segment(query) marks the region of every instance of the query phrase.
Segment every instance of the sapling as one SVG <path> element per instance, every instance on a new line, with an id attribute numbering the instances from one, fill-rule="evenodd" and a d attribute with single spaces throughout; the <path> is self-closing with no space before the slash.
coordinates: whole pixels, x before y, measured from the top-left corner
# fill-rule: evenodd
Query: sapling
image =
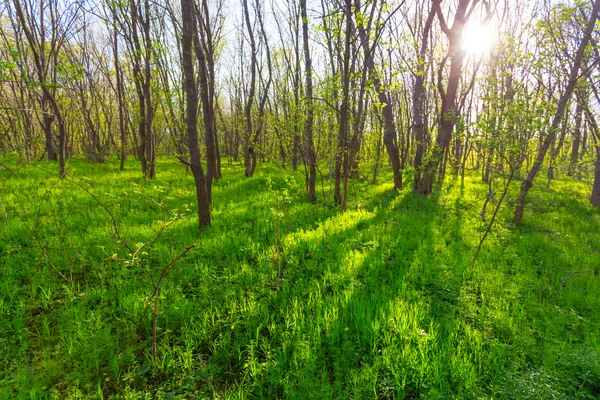
<path id="1" fill-rule="evenodd" d="M 149 201 L 161 208 L 163 219 L 160 223 L 160 227 L 152 239 L 148 241 L 135 244 L 129 243 L 125 236 L 120 230 L 120 226 L 110 208 L 106 205 L 83 184 L 69 177 L 65 177 L 63 180 L 76 186 L 84 191 L 109 215 L 117 242 L 127 253 L 127 257 L 118 257 L 118 252 L 111 258 L 123 260 L 127 266 L 132 267 L 138 265 L 141 269 L 149 274 L 152 287 L 152 293 L 142 314 L 142 321 L 147 313 L 148 309 L 152 309 L 152 345 L 151 354 L 155 363 L 157 358 L 157 323 L 159 312 L 159 298 L 160 290 L 168 273 L 176 263 L 197 245 L 193 244 L 186 247 L 177 256 L 173 256 L 172 243 L 170 243 L 170 260 L 156 277 L 151 268 L 151 257 L 153 247 L 158 241 L 166 230 L 177 222 L 190 210 L 187 204 L 184 208 L 184 213 L 179 213 L 168 208 L 169 192 L 167 188 L 155 187 L 159 192 L 164 188 L 164 196 L 162 201 L 155 200 L 136 189 L 134 192 Z M 54 264 L 41 244 L 38 237 L 34 235 L 43 254 L 49 264 L 59 275 L 63 279 L 73 287 L 73 271 L 71 265 L 69 276 L 65 276 Z M 53 188 L 49 188 L 45 192 L 38 208 L 35 226 L 39 226 L 40 211 L 42 203 Z M 37 166 L 35 167 L 49 174 L 51 173 Z M 37 234 L 37 228 L 33 231 Z"/>
<path id="2" fill-rule="evenodd" d="M 503 191 L 501 196 L 497 203 L 489 223 L 486 227 L 484 233 L 480 239 L 477 249 L 472 261 L 470 269 L 473 269 L 478 257 L 484 242 L 491 230 L 496 219 L 498 213 L 508 192 L 510 185 L 514 178 L 515 174 L 515 170 L 513 166 L 509 164 L 510 168 L 510 173 L 507 179 L 505 179 L 504 184 Z M 487 206 L 488 200 L 486 200 L 482 214 L 482 219 L 485 219 L 485 207 Z M 494 195 L 490 193 L 489 198 Z"/>
<path id="3" fill-rule="evenodd" d="M 509 169 L 509 173 L 508 177 L 504 179 L 504 181 L 502 193 L 495 207 L 491 218 L 484 231 L 484 233 L 481 237 L 476 251 L 471 264 L 470 269 L 473 269 L 479 255 L 484 242 L 488 236 L 495 222 L 498 213 L 508 193 L 509 188 L 517 173 L 517 166 L 522 164 L 524 157 L 526 157 L 526 153 L 522 153 L 513 158 L 505 156 L 502 152 L 498 152 L 498 157 L 508 165 Z M 492 189 L 492 183 L 493 177 L 490 177 L 489 190 L 486 200 L 482 209 L 481 216 L 482 220 L 485 221 L 485 214 L 488 203 L 495 195 Z"/>

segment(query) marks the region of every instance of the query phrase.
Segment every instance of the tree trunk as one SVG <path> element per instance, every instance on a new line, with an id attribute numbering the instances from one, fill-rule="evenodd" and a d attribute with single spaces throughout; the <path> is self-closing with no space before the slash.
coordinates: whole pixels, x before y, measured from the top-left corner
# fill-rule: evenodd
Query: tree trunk
<path id="1" fill-rule="evenodd" d="M 442 89 L 441 77 L 446 58 L 442 61 L 438 74 L 438 87 L 442 102 L 440 113 L 440 121 L 436 143 L 436 147 L 433 151 L 431 158 L 424 172 L 422 181 L 417 189 L 420 193 L 428 194 L 432 192 L 436 172 L 443 162 L 442 169 L 445 174 L 445 162 L 458 113 L 456 105 L 457 94 L 466 53 L 461 44 L 464 28 L 468 15 L 467 10 L 470 0 L 460 0 L 455 15 L 451 29 L 446 24 L 442 12 L 439 0 L 434 0 L 433 4 L 443 31 L 448 38 L 449 46 L 447 56 L 450 60 L 450 71 L 446 89 Z M 476 1 L 472 7 L 476 7 Z"/>
<path id="2" fill-rule="evenodd" d="M 343 60 L 342 93 L 341 111 L 338 135 L 338 141 L 335 156 L 335 169 L 334 202 L 343 210 L 345 210 L 347 189 L 345 186 L 344 195 L 343 197 L 341 191 L 342 165 L 344 168 L 344 175 L 347 175 L 348 149 L 348 133 L 349 115 L 350 111 L 349 106 L 349 92 L 351 73 L 350 59 L 351 57 L 351 42 L 352 32 L 351 11 L 352 7 L 350 0 L 346 0 L 344 13 L 346 19 Z M 347 180 L 345 180 L 346 185 L 347 187 Z"/>
<path id="3" fill-rule="evenodd" d="M 425 151 L 425 142 L 427 138 L 428 128 L 425 119 L 425 94 L 426 90 L 425 83 L 426 74 L 427 76 L 425 57 L 427 52 L 429 36 L 432 26 L 436 8 L 432 7 L 424 26 L 421 44 L 415 76 L 415 85 L 413 91 L 413 128 L 415 136 L 416 148 L 414 162 L 415 175 L 414 180 L 414 190 L 418 192 L 423 192 L 422 169 L 423 158 Z"/>
<path id="4" fill-rule="evenodd" d="M 596 156 L 593 185 L 592 194 L 590 199 L 590 203 L 596 207 L 600 207 L 600 145 L 596 144 L 595 148 L 596 150 Z"/>
<path id="5" fill-rule="evenodd" d="M 574 129 L 572 146 L 570 159 L 570 163 L 568 171 L 568 176 L 573 176 L 577 167 L 579 160 L 579 150 L 581 142 L 581 133 L 582 121 L 583 107 L 578 100 L 575 113 L 576 113 L 575 125 Z"/>
<path id="6" fill-rule="evenodd" d="M 556 175 L 554 170 L 554 166 L 557 158 L 563 146 L 567 131 L 568 123 L 568 116 L 569 114 L 567 110 L 563 119 L 561 128 L 561 132 L 559 140 L 552 149 L 550 153 L 550 157 L 547 175 L 548 180 L 547 187 L 549 188 L 552 180 L 556 178 Z"/>
<path id="7" fill-rule="evenodd" d="M 142 22 L 144 38 L 145 56 L 144 64 L 145 72 L 143 89 L 144 93 L 146 110 L 144 123 L 145 127 L 144 126 L 146 137 L 145 152 L 145 156 L 147 164 L 146 177 L 152 179 L 156 179 L 156 136 L 153 127 L 154 112 L 152 102 L 151 73 L 151 48 L 152 44 L 150 34 L 150 13 L 149 0 L 145 0 L 145 20 Z"/>
<path id="8" fill-rule="evenodd" d="M 146 177 L 148 176 L 148 164 L 146 156 L 146 134 L 146 93 L 144 85 L 145 80 L 142 73 L 141 60 L 142 50 L 138 33 L 138 23 L 139 15 L 136 0 L 130 0 L 131 34 L 131 41 L 133 49 L 133 73 L 135 88 L 138 99 L 138 137 L 139 141 L 137 154 L 140 161 L 143 175 Z"/>
<path id="9" fill-rule="evenodd" d="M 393 175 L 394 190 L 398 190 L 402 189 L 402 173 L 397 142 L 397 133 L 390 98 L 383 84 L 379 75 L 375 69 L 374 56 L 377 45 L 375 41 L 371 47 L 369 40 L 369 33 L 365 28 L 364 24 L 358 24 L 359 35 L 364 52 L 365 64 L 369 75 L 373 81 L 373 85 L 378 95 L 378 99 L 382 106 L 381 111 L 385 125 L 383 140 L 392 167 Z M 355 0 L 355 8 L 356 12 L 360 12 L 361 8 L 361 4 L 360 0 Z M 358 148 L 354 150 L 358 153 Z"/>
<path id="10" fill-rule="evenodd" d="M 45 144 L 48 161 L 57 161 L 57 154 L 54 148 L 53 140 L 52 127 L 52 123 L 54 119 L 54 114 L 51 113 L 47 105 L 49 102 L 44 92 L 42 99 L 42 104 L 43 116 L 42 120 L 45 139 Z"/>
<path id="11" fill-rule="evenodd" d="M 114 27 L 113 48 L 113 52 L 117 90 L 117 95 L 119 119 L 119 126 L 121 145 L 120 167 L 120 171 L 124 170 L 127 154 L 126 150 L 127 134 L 125 126 L 124 103 L 124 94 L 122 78 L 123 78 L 121 66 L 119 61 L 118 48 L 118 31 L 116 27 Z M 116 10 L 113 9 L 113 16 L 115 25 L 116 25 Z"/>
<path id="12" fill-rule="evenodd" d="M 252 108 L 255 96 L 256 76 L 256 66 L 257 62 L 256 55 L 256 45 L 248 8 L 248 0 L 243 0 L 243 10 L 250 43 L 251 59 L 251 78 L 249 91 L 244 111 L 246 119 L 246 133 L 244 136 L 244 155 L 245 174 L 247 178 L 253 176 L 252 160 L 255 159 L 253 137 Z"/>
<path id="13" fill-rule="evenodd" d="M 313 123 L 314 115 L 312 98 L 313 94 L 312 69 L 312 63 L 310 53 L 308 26 L 308 20 L 306 8 L 306 0 L 301 0 L 301 13 L 303 24 L 302 28 L 303 32 L 303 42 L 305 62 L 306 96 L 305 102 L 306 110 L 305 135 L 306 142 L 308 169 L 308 174 L 306 183 L 308 196 L 312 201 L 316 201 L 316 157 L 313 136 Z"/>
<path id="14" fill-rule="evenodd" d="M 195 17 L 193 0 L 181 0 L 182 18 L 182 61 L 184 72 L 184 89 L 186 96 L 186 126 L 188 137 L 188 144 L 190 155 L 190 164 L 195 183 L 198 208 L 198 212 L 199 230 L 211 225 L 210 217 L 209 202 L 206 181 L 201 163 L 198 139 L 197 120 L 197 114 L 198 102 L 192 55 L 192 38 L 195 32 Z"/>

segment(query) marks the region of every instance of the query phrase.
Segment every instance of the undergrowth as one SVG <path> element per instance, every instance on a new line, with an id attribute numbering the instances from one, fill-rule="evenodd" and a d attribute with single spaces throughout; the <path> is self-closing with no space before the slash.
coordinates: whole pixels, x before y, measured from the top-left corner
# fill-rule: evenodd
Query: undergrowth
<path id="1" fill-rule="evenodd" d="M 350 181 L 349 210 L 342 213 L 333 208 L 327 182 L 322 183 L 317 205 L 305 198 L 303 175 L 263 165 L 254 178 L 246 179 L 240 166 L 224 166 L 223 179 L 213 185 L 212 228 L 197 232 L 192 178 L 174 160 L 159 160 L 157 181 L 145 181 L 133 160 L 122 173 L 115 158 L 100 166 L 70 159 L 69 174 L 78 185 L 55 178 L 56 166 L 45 162 L 22 168 L 8 158 L 18 177 L 0 170 L 0 197 L 6 213 L 0 226 L 0 398 L 242 398 L 489 398 L 524 399 L 597 398 L 600 394 L 600 213 L 587 204 L 588 186 L 559 178 L 550 189 L 537 184 L 529 197 L 524 222 L 517 226 L 509 223 L 516 182 L 472 270 L 470 263 L 486 225 L 479 216 L 488 188 L 474 176 L 467 176 L 464 188 L 450 177 L 436 195 L 425 197 L 406 190 L 393 193 L 390 174 L 380 176 L 377 185 L 361 179 Z M 158 274 L 176 254 L 194 242 L 197 246 L 170 268 L 159 293 L 156 360 L 152 355 L 153 317 L 147 310 L 153 299 L 152 273 Z M 164 225 L 164 232 L 152 246 L 146 263 L 135 262 Z M 140 251 L 133 256 L 123 242 Z"/>

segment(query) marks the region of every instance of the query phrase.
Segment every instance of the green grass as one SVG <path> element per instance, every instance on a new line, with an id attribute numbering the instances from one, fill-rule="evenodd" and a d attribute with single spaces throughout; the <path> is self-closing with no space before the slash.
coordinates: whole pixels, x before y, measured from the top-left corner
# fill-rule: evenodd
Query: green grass
<path id="1" fill-rule="evenodd" d="M 508 223 L 512 207 L 504 207 L 473 271 L 470 264 L 484 226 L 478 217 L 487 187 L 469 175 L 464 189 L 450 178 L 436 195 L 427 198 L 408 191 L 393 193 L 389 173 L 375 183 L 351 181 L 349 210 L 343 214 L 332 207 L 328 182 L 318 183 L 320 202 L 312 205 L 303 195 L 303 175 L 263 165 L 252 179 L 244 178 L 241 166 L 226 166 L 213 191 L 212 228 L 199 234 L 195 218 L 193 180 L 174 160 L 160 159 L 157 182 L 145 181 L 133 159 L 122 174 L 115 159 L 101 166 L 70 159 L 69 174 L 111 210 L 127 243 L 141 248 L 136 261 L 116 239 L 109 214 L 85 191 L 72 183 L 57 180 L 57 166 L 44 162 L 17 169 L 14 158 L 5 161 L 19 173 L 17 178 L 0 169 L 0 197 L 9 219 L 0 218 L 0 398 L 242 398 L 358 398 L 460 398 L 529 399 L 598 398 L 600 388 L 600 212 L 588 205 L 589 187 L 573 181 L 557 180 L 549 190 L 539 183 L 529 196 L 524 221 L 518 227 Z M 156 276 L 172 258 L 193 242 L 198 246 L 171 268 L 160 293 L 157 361 L 151 358 L 152 316 L 144 312 L 152 293 L 150 271 Z M 152 247 L 148 244 L 173 213 L 183 214 Z M 275 279 L 278 263 L 274 231 L 279 223 L 281 231 L 281 279 Z M 73 285 L 60 278 L 50 262 L 68 278 L 72 267 Z M 574 275 L 561 287 L 561 283 L 573 271 L 593 271 Z M 150 264 L 143 262 L 147 249 L 151 254 Z"/>

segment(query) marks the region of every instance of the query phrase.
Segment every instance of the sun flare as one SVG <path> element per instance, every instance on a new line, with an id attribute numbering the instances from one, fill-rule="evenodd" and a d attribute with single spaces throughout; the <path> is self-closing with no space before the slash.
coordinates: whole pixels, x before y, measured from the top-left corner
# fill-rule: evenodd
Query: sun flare
<path id="1" fill-rule="evenodd" d="M 491 25 L 472 24 L 466 27 L 463 37 L 463 48 L 470 54 L 479 55 L 483 55 L 490 52 L 496 40 L 495 31 Z"/>

